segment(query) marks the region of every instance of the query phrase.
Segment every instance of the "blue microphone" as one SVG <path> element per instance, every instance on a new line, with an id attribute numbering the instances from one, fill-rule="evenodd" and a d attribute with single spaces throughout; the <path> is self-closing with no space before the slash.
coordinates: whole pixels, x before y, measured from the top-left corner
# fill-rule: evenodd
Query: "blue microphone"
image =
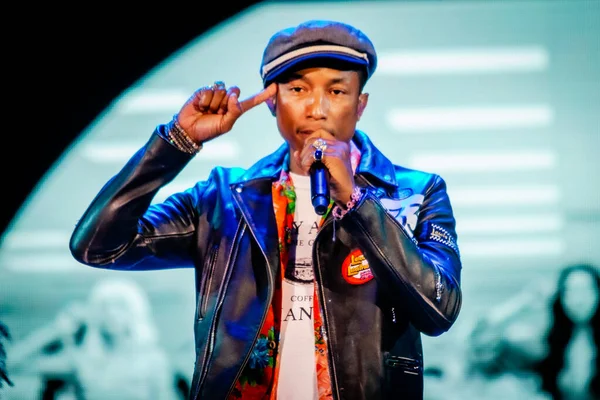
<path id="1" fill-rule="evenodd" d="M 316 213 L 319 215 L 324 215 L 328 208 L 330 201 L 330 197 L 328 177 L 328 171 L 322 161 L 321 162 L 323 153 L 321 149 L 316 149 L 314 156 L 315 160 L 311 166 L 310 170 L 311 186 L 311 201 Z"/>

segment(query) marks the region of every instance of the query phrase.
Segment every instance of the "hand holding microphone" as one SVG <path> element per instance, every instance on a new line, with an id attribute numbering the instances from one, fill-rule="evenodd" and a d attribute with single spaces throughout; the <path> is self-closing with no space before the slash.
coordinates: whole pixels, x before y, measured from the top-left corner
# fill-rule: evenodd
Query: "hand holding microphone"
<path id="1" fill-rule="evenodd" d="M 306 139 L 303 150 L 295 153 L 296 161 L 303 171 L 311 176 L 312 200 L 317 214 L 322 215 L 327 209 L 330 197 L 339 205 L 345 208 L 346 203 L 350 200 L 355 184 L 350 158 L 350 144 L 346 142 L 337 140 L 333 135 L 324 130 L 318 130 Z"/>

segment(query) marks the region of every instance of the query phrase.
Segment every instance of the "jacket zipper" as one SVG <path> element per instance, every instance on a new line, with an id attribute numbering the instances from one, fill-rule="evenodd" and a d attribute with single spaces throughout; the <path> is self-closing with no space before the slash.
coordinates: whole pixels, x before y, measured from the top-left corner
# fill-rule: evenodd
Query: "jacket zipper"
<path id="1" fill-rule="evenodd" d="M 212 320 L 208 339 L 207 348 L 203 356 L 200 370 L 202 372 L 194 391 L 194 395 L 193 399 L 197 399 L 204 380 L 206 378 L 207 370 L 206 365 L 212 353 L 215 340 L 216 328 L 218 315 L 224 300 L 225 287 L 228 286 L 232 268 L 231 267 L 235 261 L 234 259 L 239 241 L 242 235 L 246 225 L 240 220 L 234 239 L 234 244 L 231 249 L 226 266 L 227 268 L 225 272 L 226 278 L 219 289 L 219 296 L 217 300 L 216 311 Z"/>
<path id="2" fill-rule="evenodd" d="M 203 273 L 203 275 L 200 286 L 199 295 L 198 309 L 197 310 L 198 320 L 202 320 L 205 316 L 208 302 L 208 294 L 212 281 L 214 271 L 216 263 L 219 246 L 218 244 L 214 244 L 211 248 L 209 255 L 208 260 L 205 267 L 207 269 Z"/>
<path id="3" fill-rule="evenodd" d="M 421 366 L 420 362 L 414 359 L 400 356 L 390 355 L 385 361 L 385 363 L 388 367 L 401 369 L 403 372 L 414 375 L 420 375 Z"/>
<path id="4" fill-rule="evenodd" d="M 314 270 L 316 283 L 315 288 L 319 301 L 319 305 L 325 331 L 327 350 L 327 356 L 328 358 L 332 390 L 335 400 L 340 398 L 338 387 L 337 376 L 336 372 L 328 335 L 330 331 L 327 316 L 326 303 L 321 288 L 322 283 L 321 278 L 320 263 L 319 265 L 317 254 L 319 236 L 327 224 L 333 223 L 335 228 L 335 219 L 331 217 L 325 221 L 315 238 L 313 250 L 313 257 L 316 262 L 312 264 L 318 266 Z M 335 241 L 335 237 L 334 235 L 333 241 Z"/>
<path id="5" fill-rule="evenodd" d="M 260 328 L 256 333 L 254 337 L 251 345 L 250 350 L 245 357 L 228 391 L 226 398 L 227 399 L 229 398 L 245 367 L 252 353 L 252 350 L 257 341 L 258 337 L 260 333 Z M 271 268 L 267 265 L 268 286 L 272 289 L 274 286 L 274 279 L 271 273 Z M 268 310 L 268 305 L 261 318 L 260 327 L 264 324 Z M 273 290 L 270 290 L 269 293 L 267 304 L 270 305 L 272 301 L 273 297 Z M 250 228 L 250 231 L 256 242 L 258 243 L 257 239 L 254 232 Z M 261 247 L 261 252 L 265 260 L 269 260 L 268 259 L 262 248 Z"/>

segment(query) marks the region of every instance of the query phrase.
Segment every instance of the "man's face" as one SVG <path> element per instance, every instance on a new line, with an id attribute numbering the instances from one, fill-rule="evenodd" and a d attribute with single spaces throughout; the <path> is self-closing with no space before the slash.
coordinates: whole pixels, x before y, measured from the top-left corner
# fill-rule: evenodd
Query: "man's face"
<path id="1" fill-rule="evenodd" d="M 292 151 L 301 150 L 307 137 L 316 130 L 322 129 L 330 133 L 338 140 L 348 142 L 352 139 L 357 124 L 367 103 L 368 94 L 360 92 L 360 86 L 359 73 L 355 71 L 344 71 L 328 68 L 305 68 L 297 72 L 284 82 L 278 84 L 278 90 L 275 105 L 270 104 L 271 109 L 275 108 L 278 128 L 282 136 L 288 143 Z"/>

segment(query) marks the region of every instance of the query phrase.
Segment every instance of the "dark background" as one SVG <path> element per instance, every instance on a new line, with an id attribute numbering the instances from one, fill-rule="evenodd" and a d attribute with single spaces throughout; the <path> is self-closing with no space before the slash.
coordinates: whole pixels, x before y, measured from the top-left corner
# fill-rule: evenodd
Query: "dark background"
<path id="1" fill-rule="evenodd" d="M 3 41 L 5 50 L 2 63 L 4 72 L 4 108 L 1 146 L 2 152 L 0 170 L 5 190 L 0 219 L 0 233 L 4 232 L 22 204 L 48 169 L 71 143 L 115 97 L 175 51 L 215 25 L 258 2 L 259 1 L 218 2 L 220 3 L 171 1 L 154 5 L 150 3 L 125 9 L 123 3 L 73 3 L 73 7 L 24 4 L 4 13 Z M 226 52 L 236 49 L 222 49 Z"/>

